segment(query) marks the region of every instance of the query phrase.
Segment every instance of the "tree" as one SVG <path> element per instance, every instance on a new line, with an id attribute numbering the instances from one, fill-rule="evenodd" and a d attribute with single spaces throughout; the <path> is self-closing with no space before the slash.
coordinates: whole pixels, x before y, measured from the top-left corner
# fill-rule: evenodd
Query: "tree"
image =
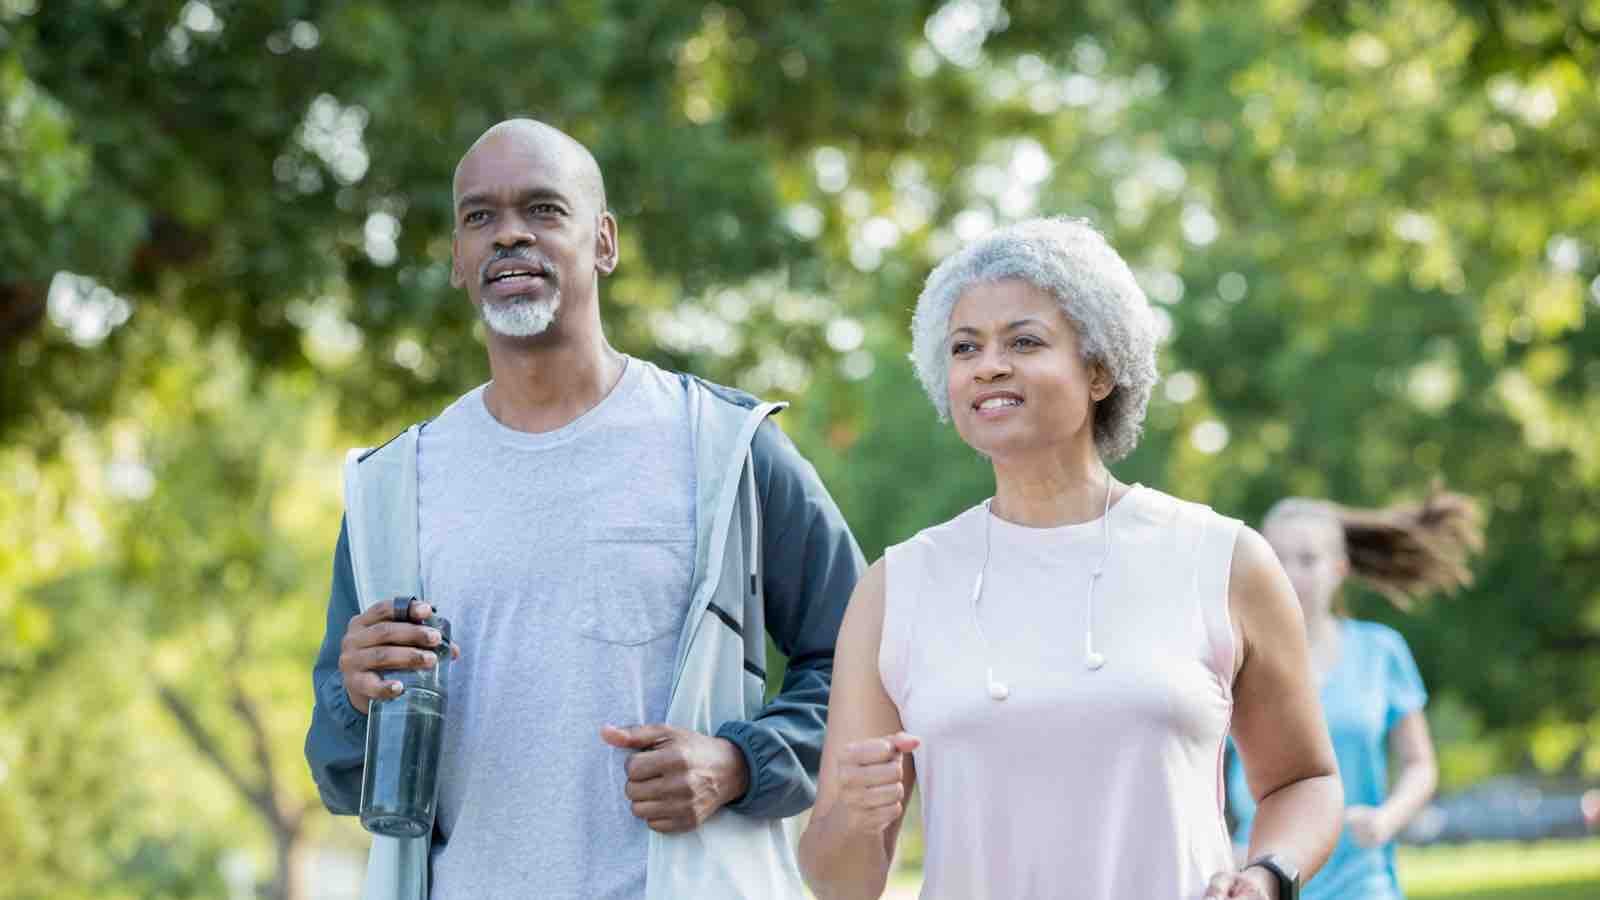
<path id="1" fill-rule="evenodd" d="M 992 224 L 1041 212 L 1089 215 L 1129 259 L 1171 330 L 1143 444 L 1117 472 L 1254 521 L 1276 497 L 1301 492 L 1372 505 L 1419 493 L 1436 474 L 1489 507 L 1491 541 L 1474 590 L 1401 619 L 1358 595 L 1358 611 L 1394 622 L 1411 640 L 1440 710 L 1447 780 L 1518 766 L 1600 773 L 1600 505 L 1600 338 L 1589 322 L 1600 299 L 1600 174 L 1594 171 L 1598 19 L 1586 8 L 1483 4 L 1080 2 L 689 3 L 600 0 L 517 9 L 479 2 L 415 11 L 362 0 L 281 3 L 0 1 L 0 214 L 0 238 L 0 608 L 3 717 L 0 744 L 0 843 L 23 848 L 22 868 L 90 895 L 205 892 L 227 844 L 271 848 L 283 890 L 312 795 L 292 744 L 309 704 L 304 674 L 322 622 L 340 446 L 381 440 L 486 377 L 470 311 L 448 286 L 448 174 L 465 145 L 498 117 L 529 112 L 566 127 L 596 150 L 622 224 L 623 268 L 603 289 L 609 335 L 624 350 L 796 403 L 780 420 L 821 469 L 870 555 L 986 494 L 986 467 L 933 417 L 904 360 L 909 312 L 929 266 Z M 119 733 L 84 710 L 118 709 L 145 734 L 135 759 L 154 769 L 185 764 L 239 801 L 181 827 L 147 809 L 183 796 L 164 777 L 134 784 L 113 777 Z M 39 839 L 41 821 L 97 848 L 77 858 Z M 125 666 L 113 691 L 88 686 L 103 659 Z M 49 770 L 19 767 L 21 747 L 55 751 Z"/>

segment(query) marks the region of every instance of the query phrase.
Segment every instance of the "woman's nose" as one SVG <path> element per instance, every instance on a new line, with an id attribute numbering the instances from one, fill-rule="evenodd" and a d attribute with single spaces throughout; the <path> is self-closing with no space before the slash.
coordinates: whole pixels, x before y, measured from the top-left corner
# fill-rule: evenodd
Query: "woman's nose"
<path id="1" fill-rule="evenodd" d="M 1011 364 L 1002 351 L 994 350 L 985 350 L 979 360 L 974 374 L 979 380 L 990 381 L 1008 376 L 1011 372 Z"/>

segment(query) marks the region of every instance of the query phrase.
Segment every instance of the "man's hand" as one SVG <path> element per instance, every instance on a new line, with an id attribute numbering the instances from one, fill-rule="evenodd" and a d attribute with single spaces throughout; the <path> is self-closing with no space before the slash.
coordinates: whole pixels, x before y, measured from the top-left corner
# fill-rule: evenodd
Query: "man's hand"
<path id="1" fill-rule="evenodd" d="M 368 713 L 371 700 L 399 696 L 402 687 L 399 681 L 385 681 L 380 673 L 387 671 L 430 668 L 436 664 L 437 656 L 431 648 L 439 644 L 441 636 L 437 630 L 416 624 L 432 615 L 435 610 L 425 601 L 413 601 L 409 607 L 410 622 L 393 621 L 393 605 L 387 602 L 376 603 L 364 612 L 351 619 L 341 645 L 339 664 L 344 686 L 353 706 L 364 715 Z M 459 645 L 452 643 L 452 660 L 460 657 Z"/>
<path id="2" fill-rule="evenodd" d="M 1379 847 L 1391 841 L 1397 830 L 1380 808 L 1366 805 L 1353 805 L 1345 809 L 1345 824 L 1350 830 L 1352 839 L 1360 846 L 1367 848 Z"/>
<path id="3" fill-rule="evenodd" d="M 1204 896 L 1204 900 L 1279 900 L 1276 878 L 1263 867 L 1246 867 L 1242 871 L 1218 873 L 1211 878 Z"/>
<path id="4" fill-rule="evenodd" d="M 600 730 L 601 739 L 612 747 L 636 751 L 628 760 L 625 794 L 632 803 L 632 812 L 652 829 L 664 834 L 692 831 L 723 806 L 742 796 L 748 788 L 749 775 L 742 751 L 730 741 L 664 725 L 645 725 L 623 728 L 607 725 Z"/>

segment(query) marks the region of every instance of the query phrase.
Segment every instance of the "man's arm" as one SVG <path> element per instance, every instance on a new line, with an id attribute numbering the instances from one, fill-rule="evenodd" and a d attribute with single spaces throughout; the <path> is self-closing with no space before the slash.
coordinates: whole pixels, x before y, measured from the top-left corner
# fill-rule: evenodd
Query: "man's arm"
<path id="1" fill-rule="evenodd" d="M 767 630 L 788 661 L 781 692 L 750 722 L 725 722 L 716 735 L 734 743 L 742 751 L 749 771 L 748 790 L 728 807 L 754 817 L 788 817 L 809 808 L 815 800 L 817 774 L 821 760 L 835 645 L 850 596 L 867 565 L 841 514 L 811 465 L 776 425 L 769 421 L 759 427 L 752 448 L 762 517 L 765 614 Z"/>
<path id="2" fill-rule="evenodd" d="M 335 553 L 325 635 L 313 669 L 314 708 L 305 746 L 306 756 L 323 802 L 331 812 L 338 814 L 356 814 L 359 805 L 367 718 L 352 705 L 339 669 L 340 646 L 350 622 L 359 612 L 345 522 L 342 522 Z"/>

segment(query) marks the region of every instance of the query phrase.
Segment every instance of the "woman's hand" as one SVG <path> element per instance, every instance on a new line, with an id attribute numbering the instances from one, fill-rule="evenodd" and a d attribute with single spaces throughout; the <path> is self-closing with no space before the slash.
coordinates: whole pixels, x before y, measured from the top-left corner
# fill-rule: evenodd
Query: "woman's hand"
<path id="1" fill-rule="evenodd" d="M 841 625 L 834 658 L 833 677 L 815 807 L 797 848 L 801 871 L 814 896 L 824 899 L 882 897 L 887 881 L 907 799 L 915 783 L 915 761 L 905 756 L 920 743 L 905 732 L 899 710 L 886 691 L 879 668 L 886 590 L 885 562 L 880 559 L 869 568 L 855 589 Z"/>
<path id="2" fill-rule="evenodd" d="M 1260 867 L 1249 867 L 1237 872 L 1225 872 L 1214 875 L 1208 884 L 1203 900 L 1279 900 L 1276 879 L 1271 873 Z"/>
<path id="3" fill-rule="evenodd" d="M 1367 848 L 1379 847 L 1388 843 L 1393 839 L 1397 830 L 1380 807 L 1362 805 L 1347 806 L 1344 816 L 1345 825 L 1350 829 L 1352 839 L 1360 846 Z"/>
<path id="4" fill-rule="evenodd" d="M 905 792 L 904 756 L 919 746 L 919 739 L 901 731 L 886 736 L 853 742 L 842 748 L 837 769 L 840 787 L 839 802 L 846 814 L 846 828 L 853 833 L 879 835 L 888 826 L 899 821 L 904 812 Z"/>

